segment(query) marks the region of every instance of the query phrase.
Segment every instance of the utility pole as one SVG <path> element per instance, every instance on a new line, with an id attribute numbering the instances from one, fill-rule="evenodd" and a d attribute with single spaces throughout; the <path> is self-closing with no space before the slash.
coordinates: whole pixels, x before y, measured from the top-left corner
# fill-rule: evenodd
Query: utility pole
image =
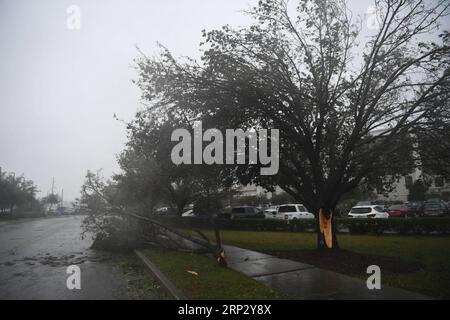
<path id="1" fill-rule="evenodd" d="M 53 208 L 53 204 L 54 192 L 54 184 L 55 180 L 53 176 L 52 181 L 51 197 L 50 202 L 51 200 L 50 205 L 50 210 L 54 209 Z"/>

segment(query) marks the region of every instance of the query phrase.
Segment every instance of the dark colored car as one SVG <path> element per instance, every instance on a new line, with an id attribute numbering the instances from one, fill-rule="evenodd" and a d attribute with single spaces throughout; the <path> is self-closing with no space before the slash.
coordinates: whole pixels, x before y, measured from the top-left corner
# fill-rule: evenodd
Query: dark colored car
<path id="1" fill-rule="evenodd" d="M 239 218 L 264 218 L 264 213 L 259 210 L 255 207 L 249 206 L 242 206 L 240 207 L 234 207 L 232 208 L 231 217 L 232 219 Z"/>
<path id="2" fill-rule="evenodd" d="M 424 206 L 424 216 L 442 216 L 446 214 L 447 213 L 447 209 L 446 205 L 442 202 L 431 201 L 427 201 Z"/>
<path id="3" fill-rule="evenodd" d="M 410 217 L 417 216 L 417 214 L 415 210 L 406 205 L 393 205 L 388 208 L 388 211 L 387 211 L 390 217 Z"/>
<path id="4" fill-rule="evenodd" d="M 414 201 L 410 202 L 407 202 L 405 205 L 408 207 L 414 212 L 415 216 L 422 216 L 424 211 L 424 202 L 420 201 Z"/>

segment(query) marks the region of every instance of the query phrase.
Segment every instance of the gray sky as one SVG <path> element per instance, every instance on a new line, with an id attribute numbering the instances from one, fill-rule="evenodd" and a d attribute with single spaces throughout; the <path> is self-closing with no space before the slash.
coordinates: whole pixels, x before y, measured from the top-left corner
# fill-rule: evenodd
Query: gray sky
<path id="1" fill-rule="evenodd" d="M 247 24 L 249 18 L 238 12 L 257 0 L 56 0 L 0 0 L 0 165 L 4 171 L 13 171 L 35 181 L 44 196 L 50 189 L 53 176 L 60 191 L 63 187 L 66 201 L 77 197 L 87 169 L 96 170 L 102 168 L 105 178 L 118 170 L 115 157 L 122 149 L 126 139 L 126 132 L 123 124 L 113 119 L 114 112 L 123 120 L 130 120 L 140 105 L 140 91 L 130 82 L 137 77 L 131 62 L 137 55 L 136 44 L 147 54 L 157 53 L 156 42 L 160 42 L 170 49 L 176 56 L 183 55 L 198 57 L 198 45 L 201 40 L 201 30 L 216 28 L 226 24 L 234 26 Z M 69 30 L 65 24 L 68 16 L 66 9 L 71 5 L 77 5 L 81 10 L 81 30 Z M 352 0 L 349 7 L 356 13 L 364 14 L 372 0 Z"/>

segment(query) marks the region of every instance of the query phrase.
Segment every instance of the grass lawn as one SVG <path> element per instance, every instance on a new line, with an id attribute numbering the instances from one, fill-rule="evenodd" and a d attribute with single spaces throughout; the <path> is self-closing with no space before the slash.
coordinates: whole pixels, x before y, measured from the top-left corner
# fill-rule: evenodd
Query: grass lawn
<path id="1" fill-rule="evenodd" d="M 382 275 L 382 284 L 406 289 L 439 298 L 450 299 L 450 237 L 431 236 L 359 235 L 339 235 L 338 240 L 341 248 L 347 251 L 364 255 L 388 257 L 402 265 L 420 265 L 419 269 L 404 271 L 393 271 L 383 272 L 383 267 L 381 263 Z M 222 231 L 222 238 L 224 243 L 254 250 L 267 252 L 285 257 L 284 253 L 296 251 L 310 251 L 316 249 L 316 234 L 308 233 L 273 232 L 227 231 Z M 365 267 L 355 270 L 355 268 L 351 268 L 348 261 L 340 261 L 335 264 L 328 261 L 326 265 L 320 265 L 320 267 L 363 278 L 367 278 Z M 212 238 L 212 233 L 204 232 Z M 350 267 L 345 269 L 345 262 Z"/>
<path id="2" fill-rule="evenodd" d="M 164 290 L 155 279 L 151 276 L 142 262 L 135 254 L 119 254 L 112 257 L 112 261 L 123 273 L 128 283 L 127 290 L 128 295 L 133 299 L 140 300 L 152 300 L 156 299 L 161 300 L 167 300 L 169 297 Z"/>
<path id="3" fill-rule="evenodd" d="M 191 299 L 260 299 L 278 299 L 283 298 L 280 294 L 272 290 L 268 287 L 254 280 L 232 270 L 220 267 L 212 260 L 203 255 L 173 251 L 153 249 L 145 249 L 144 253 L 171 281 Z M 192 271 L 197 272 L 198 276 L 192 274 L 187 271 Z"/>

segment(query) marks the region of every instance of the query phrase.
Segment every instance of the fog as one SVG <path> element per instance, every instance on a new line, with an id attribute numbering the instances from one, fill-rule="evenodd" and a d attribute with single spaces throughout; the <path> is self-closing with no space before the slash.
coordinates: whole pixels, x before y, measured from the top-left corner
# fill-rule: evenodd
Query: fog
<path id="1" fill-rule="evenodd" d="M 50 190 L 53 176 L 58 190 L 64 189 L 65 200 L 73 200 L 77 195 L 87 169 L 96 170 L 102 168 L 105 176 L 118 171 L 115 157 L 121 150 L 126 139 L 124 123 L 114 120 L 113 114 L 124 120 L 130 120 L 140 105 L 140 91 L 130 82 L 136 75 L 131 62 L 138 55 L 136 45 L 149 54 L 158 53 L 156 42 L 160 41 L 177 55 L 198 56 L 198 45 L 201 39 L 201 30 L 220 26 L 227 23 L 234 25 L 245 24 L 248 18 L 241 15 L 237 10 L 243 6 L 243 1 L 172 1 L 33 1 L 1 0 L 0 5 L 0 165 L 4 171 L 13 171 L 34 180 L 44 195 Z M 81 8 L 81 30 L 69 30 L 65 24 L 69 14 L 65 11 L 73 3 Z"/>

